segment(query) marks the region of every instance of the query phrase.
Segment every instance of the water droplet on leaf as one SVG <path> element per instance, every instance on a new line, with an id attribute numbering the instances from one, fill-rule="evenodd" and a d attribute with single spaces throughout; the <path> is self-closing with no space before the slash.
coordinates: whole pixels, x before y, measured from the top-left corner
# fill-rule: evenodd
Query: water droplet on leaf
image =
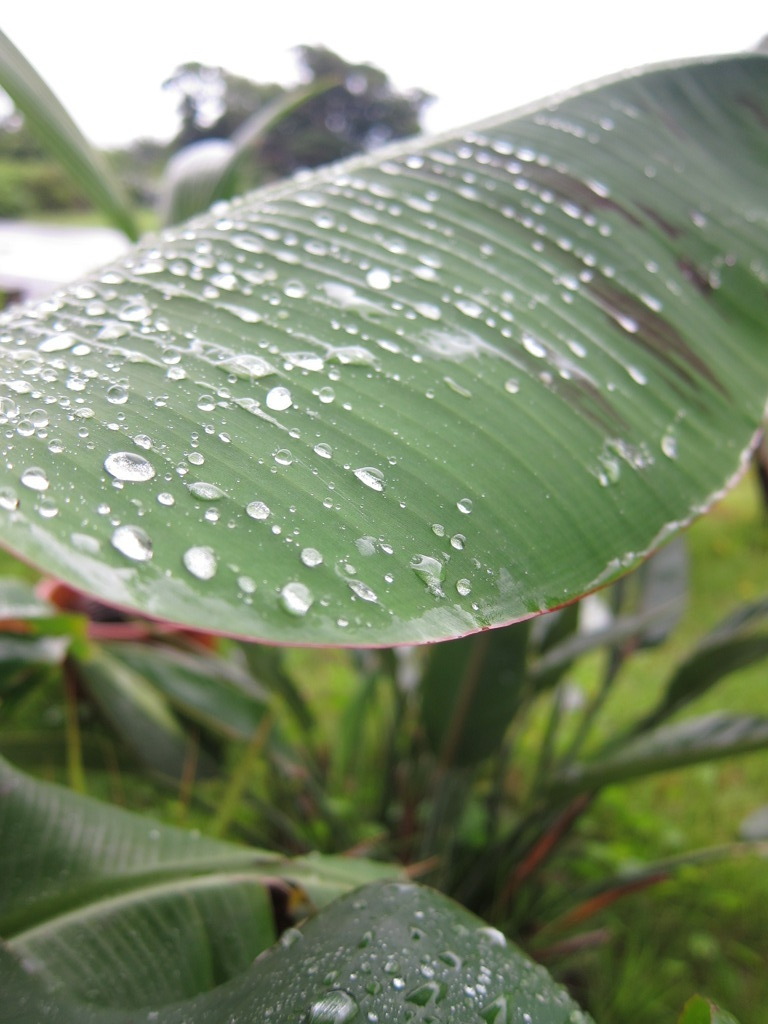
<path id="1" fill-rule="evenodd" d="M 225 496 L 225 492 L 214 484 L 206 482 L 196 482 L 188 485 L 189 492 L 201 500 L 208 501 L 216 501 Z"/>
<path id="2" fill-rule="evenodd" d="M 20 478 L 21 483 L 26 487 L 32 490 L 40 492 L 46 490 L 49 486 L 49 480 L 44 470 L 39 467 L 32 466 L 23 471 Z"/>
<path id="3" fill-rule="evenodd" d="M 111 537 L 112 546 L 122 554 L 135 561 L 147 561 L 151 559 L 153 554 L 153 548 L 151 540 L 147 533 L 139 527 L 131 525 L 123 525 L 116 528 Z"/>
<path id="4" fill-rule="evenodd" d="M 283 411 L 291 407 L 292 403 L 292 398 L 289 389 L 281 386 L 270 389 L 266 398 L 266 404 L 268 408 L 274 411 Z"/>
<path id="5" fill-rule="evenodd" d="M 217 559 L 212 548 L 205 546 L 195 546 L 186 550 L 183 555 L 183 564 L 189 572 L 200 580 L 210 580 L 217 572 Z"/>
<path id="6" fill-rule="evenodd" d="M 284 610 L 290 614 L 299 617 L 305 615 L 313 603 L 313 596 L 309 588 L 305 585 L 297 581 L 293 581 L 286 584 L 282 589 L 280 593 L 280 603 Z"/>
<path id="7" fill-rule="evenodd" d="M 271 513 L 270 509 L 263 501 L 251 501 L 246 507 L 246 513 L 252 518 L 256 520 L 263 521 L 267 519 Z"/>
<path id="8" fill-rule="evenodd" d="M 308 546 L 301 551 L 300 557 L 303 564 L 308 567 L 315 567 L 319 565 L 323 562 L 323 555 L 316 549 Z"/>
<path id="9" fill-rule="evenodd" d="M 115 479 L 126 482 L 145 482 L 155 477 L 155 470 L 149 461 L 142 456 L 132 452 L 115 452 L 105 458 L 104 467 Z"/>
<path id="10" fill-rule="evenodd" d="M 385 480 L 382 472 L 374 467 L 361 467 L 354 470 L 354 475 L 364 484 L 368 487 L 378 492 L 382 492 L 385 487 Z"/>

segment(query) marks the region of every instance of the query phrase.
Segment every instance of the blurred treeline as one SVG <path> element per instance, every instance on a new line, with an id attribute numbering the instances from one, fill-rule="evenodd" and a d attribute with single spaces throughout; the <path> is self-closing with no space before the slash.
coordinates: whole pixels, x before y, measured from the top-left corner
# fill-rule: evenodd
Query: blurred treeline
<path id="1" fill-rule="evenodd" d="M 319 81 L 339 82 L 311 97 L 274 127 L 244 170 L 246 188 L 376 147 L 387 142 L 419 133 L 421 113 L 431 97 L 418 88 L 399 93 L 385 73 L 368 64 L 351 64 L 323 47 L 298 46 L 298 82 L 308 85 Z M 142 138 L 106 154 L 127 186 L 137 208 L 155 207 L 164 171 L 169 159 L 183 147 L 205 139 L 228 139 L 251 116 L 287 94 L 292 87 L 253 81 L 219 68 L 191 62 L 178 67 L 162 85 L 178 99 L 179 127 L 171 141 Z M 14 109 L 0 120 L 0 218 L 44 218 L 48 215 L 89 210 L 89 203 L 63 169 L 49 157 Z"/>

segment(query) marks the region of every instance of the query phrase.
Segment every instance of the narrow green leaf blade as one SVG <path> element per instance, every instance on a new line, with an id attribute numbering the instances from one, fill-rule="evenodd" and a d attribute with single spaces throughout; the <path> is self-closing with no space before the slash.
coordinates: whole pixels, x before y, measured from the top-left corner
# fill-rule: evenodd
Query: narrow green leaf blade
<path id="1" fill-rule="evenodd" d="M 749 458 L 768 395 L 765 318 L 768 133 L 768 58 L 745 56 L 636 73 L 437 140 L 411 142 L 261 191 L 150 241 L 101 274 L 5 321 L 0 350 L 0 388 L 8 431 L 45 408 L 47 435 L 17 436 L 5 446 L 0 523 L 6 544 L 74 584 L 113 602 L 190 625 L 286 643 L 385 644 L 447 639 L 519 619 L 568 602 L 624 572 L 703 510 L 734 480 Z"/>
<path id="2" fill-rule="evenodd" d="M 191 753 L 190 741 L 165 697 L 143 674 L 102 647 L 91 645 L 87 651 L 72 661 L 85 689 L 111 727 L 143 766 L 166 778 L 177 782 L 183 778 Z M 199 775 L 212 775 L 215 767 L 210 758 L 201 754 L 196 758 Z"/>
<path id="3" fill-rule="evenodd" d="M 31 130 L 36 133 L 42 144 L 59 160 L 90 200 L 105 213 L 111 222 L 133 240 L 138 239 L 138 231 L 123 188 L 100 153 L 91 146 L 67 112 L 37 72 L 4 34 L 0 31 L 0 87 L 5 90 L 24 117 Z"/>
<path id="4" fill-rule="evenodd" d="M 572 765 L 558 778 L 553 779 L 552 786 L 555 790 L 585 791 L 658 772 L 762 749 L 768 746 L 768 718 L 719 712 L 709 714 L 662 726 L 626 742 L 621 748 L 606 755 L 584 763 Z"/>
<path id="5" fill-rule="evenodd" d="M 642 729 L 658 724 L 700 697 L 730 674 L 768 658 L 768 632 L 765 627 L 768 610 L 768 601 L 764 598 L 740 608 L 708 635 L 693 653 L 675 670 L 657 706 L 643 723 Z"/>
<path id="6" fill-rule="evenodd" d="M 202 726 L 234 739 L 249 740 L 263 716 L 266 708 L 265 693 L 248 673 L 222 658 L 184 652 L 165 647 L 121 643 L 108 646 L 110 657 L 126 664 L 166 698 L 174 708 Z"/>

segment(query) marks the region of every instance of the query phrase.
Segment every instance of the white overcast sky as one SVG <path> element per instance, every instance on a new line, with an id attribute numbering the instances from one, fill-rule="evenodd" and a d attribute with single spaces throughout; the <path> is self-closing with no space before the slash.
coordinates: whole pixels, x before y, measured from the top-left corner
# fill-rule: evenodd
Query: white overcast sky
<path id="1" fill-rule="evenodd" d="M 170 138 L 177 125 L 174 101 L 160 86 L 178 64 L 194 60 L 223 67 L 258 81 L 296 82 L 298 72 L 292 48 L 300 44 L 323 44 L 350 61 L 375 63 L 401 88 L 420 87 L 438 97 L 425 120 L 428 131 L 456 127 L 624 68 L 684 57 L 749 49 L 768 33 L 768 4 L 754 0 L 737 0 L 709 5 L 697 0 L 649 0 L 628 4 L 613 0 L 379 0 L 271 0 L 270 4 L 253 0 L 135 0 L 119 6 L 102 0 L 62 0 L 43 3 L 19 0 L 4 5 L 0 27 L 46 79 L 92 141 L 104 146 L 121 144 L 140 136 Z"/>

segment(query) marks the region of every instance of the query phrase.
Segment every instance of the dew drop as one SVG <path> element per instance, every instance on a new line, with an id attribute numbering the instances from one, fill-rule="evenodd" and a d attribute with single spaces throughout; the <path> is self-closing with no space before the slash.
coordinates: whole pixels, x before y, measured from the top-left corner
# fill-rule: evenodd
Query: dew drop
<path id="1" fill-rule="evenodd" d="M 441 316 L 441 310 L 437 305 L 425 301 L 421 301 L 414 304 L 415 311 L 425 318 L 434 321 L 440 320 Z"/>
<path id="2" fill-rule="evenodd" d="M 52 335 L 40 342 L 37 347 L 39 352 L 49 353 L 68 350 L 76 344 L 77 340 L 75 336 L 68 332 L 64 332 Z"/>
<path id="3" fill-rule="evenodd" d="M 479 318 L 482 314 L 483 311 L 481 306 L 472 300 L 466 299 L 458 299 L 455 306 L 466 315 L 474 319 Z"/>
<path id="4" fill-rule="evenodd" d="M 431 526 L 433 534 L 439 537 L 445 537 L 445 528 L 442 524 L 436 523 Z"/>
<path id="5" fill-rule="evenodd" d="M 49 480 L 44 470 L 40 467 L 32 466 L 23 471 L 20 478 L 21 483 L 26 487 L 32 490 L 40 492 L 47 490 L 49 486 Z"/>
<path id="6" fill-rule="evenodd" d="M 246 513 L 252 518 L 256 520 L 263 521 L 267 519 L 271 513 L 270 509 L 263 501 L 251 501 L 246 507 Z"/>
<path id="7" fill-rule="evenodd" d="M 9 487 L 0 487 L 0 508 L 1 508 L 7 511 L 13 511 L 17 509 L 19 505 L 19 500 L 14 490 Z"/>
<path id="8" fill-rule="evenodd" d="M 522 339 L 524 348 L 532 355 L 536 358 L 544 358 L 547 353 L 546 347 L 537 339 L 528 333 L 524 333 Z"/>
<path id="9" fill-rule="evenodd" d="M 381 268 L 374 268 L 369 271 L 366 276 L 366 281 L 369 287 L 378 290 L 386 290 L 391 286 L 392 280 L 389 272 Z"/>
<path id="10" fill-rule="evenodd" d="M 46 519 L 53 518 L 58 515 L 59 509 L 53 501 L 49 499 L 43 499 L 36 508 L 39 515 Z"/>
<path id="11" fill-rule="evenodd" d="M 354 474 L 364 485 L 377 492 L 382 492 L 385 487 L 385 482 L 384 477 L 381 471 L 374 467 L 361 467 L 354 470 Z"/>
<path id="12" fill-rule="evenodd" d="M 666 457 L 673 460 L 677 458 L 677 440 L 673 434 L 667 434 L 662 437 L 661 444 L 661 450 Z"/>
<path id="13" fill-rule="evenodd" d="M 347 583 L 351 591 L 362 600 L 373 603 L 378 600 L 376 593 L 366 584 L 363 581 L 355 579 L 348 579 Z"/>
<path id="14" fill-rule="evenodd" d="M 188 485 L 190 493 L 197 498 L 204 501 L 216 501 L 225 496 L 225 492 L 214 484 L 206 482 L 196 482 Z"/>
<path id="15" fill-rule="evenodd" d="M 507 947 L 507 940 L 504 934 L 497 928 L 490 926 L 483 926 L 477 929 L 477 933 L 490 941 L 492 945 L 503 948 Z"/>
<path id="16" fill-rule="evenodd" d="M 143 320 L 150 316 L 152 311 L 148 304 L 142 299 L 138 299 L 127 303 L 121 307 L 117 314 L 119 320 L 126 322 L 138 322 Z"/>
<path id="17" fill-rule="evenodd" d="M 332 387 L 323 387 L 318 392 L 318 397 L 321 403 L 325 404 L 329 404 L 333 402 L 335 398 L 335 393 Z"/>
<path id="18" fill-rule="evenodd" d="M 139 527 L 131 525 L 122 525 L 115 529 L 111 537 L 111 545 L 123 555 L 135 561 L 147 561 L 151 559 L 153 554 L 153 548 L 151 540 L 147 533 Z"/>
<path id="19" fill-rule="evenodd" d="M 301 1024 L 346 1024 L 358 1015 L 359 1009 L 357 1002 L 350 994 L 343 990 L 337 989 L 327 993 L 313 1003 L 303 1018 Z"/>
<path id="20" fill-rule="evenodd" d="M 204 546 L 195 546 L 186 550 L 183 555 L 183 564 L 189 572 L 200 580 L 210 580 L 217 572 L 217 559 L 212 548 Z"/>
<path id="21" fill-rule="evenodd" d="M 283 289 L 285 295 L 290 298 L 301 298 L 305 297 L 307 293 L 306 288 L 303 283 L 297 280 L 293 280 L 286 283 Z"/>
<path id="22" fill-rule="evenodd" d="M 313 603 L 313 595 L 307 586 L 297 581 L 293 581 L 286 584 L 282 589 L 280 593 L 280 603 L 284 610 L 290 614 L 299 617 L 305 615 Z"/>
<path id="23" fill-rule="evenodd" d="M 457 507 L 459 511 L 465 514 L 469 514 L 472 512 L 473 504 L 470 498 L 462 498 L 457 503 Z"/>
<path id="24" fill-rule="evenodd" d="M 505 391 L 510 394 L 517 394 L 520 389 L 518 380 L 514 378 L 509 378 L 504 385 Z"/>
<path id="25" fill-rule="evenodd" d="M 468 596 L 471 592 L 471 582 L 465 578 L 461 578 L 456 583 L 456 589 L 460 596 Z"/>
<path id="26" fill-rule="evenodd" d="M 315 567 L 323 563 L 323 556 L 317 549 L 310 547 L 305 547 L 300 554 L 300 558 L 303 564 L 308 567 Z"/>
<path id="27" fill-rule="evenodd" d="M 268 393 L 266 399 L 266 404 L 268 408 L 274 411 L 283 411 L 291 407 L 292 403 L 292 398 L 289 389 L 281 386 L 278 386 L 271 389 Z"/>
<path id="28" fill-rule="evenodd" d="M 128 399 L 128 389 L 121 385 L 114 385 L 107 389 L 106 395 L 107 401 L 113 404 L 118 405 L 125 404 Z"/>
<path id="29" fill-rule="evenodd" d="M 461 534 L 456 534 L 451 538 L 450 543 L 453 548 L 457 550 L 463 550 L 466 542 L 466 537 Z"/>
<path id="30" fill-rule="evenodd" d="M 287 466 L 292 464 L 293 460 L 292 453 L 287 449 L 280 449 L 274 453 L 274 461 L 280 465 Z"/>
<path id="31" fill-rule="evenodd" d="M 157 499 L 158 503 L 169 507 L 175 505 L 175 500 L 172 494 L 168 492 L 162 492 L 157 495 Z"/>
<path id="32" fill-rule="evenodd" d="M 142 456 L 132 452 L 118 452 L 110 454 L 105 460 L 104 467 L 111 476 L 118 480 L 126 482 L 145 482 L 155 477 L 155 470 L 149 461 Z"/>
<path id="33" fill-rule="evenodd" d="M 332 448 L 327 444 L 322 442 L 314 445 L 314 450 L 317 455 L 325 459 L 330 459 L 332 456 Z"/>
<path id="34" fill-rule="evenodd" d="M 444 571 L 443 563 L 434 557 L 422 554 L 415 554 L 410 561 L 410 567 L 435 596 L 442 596 L 441 584 L 443 579 Z"/>

